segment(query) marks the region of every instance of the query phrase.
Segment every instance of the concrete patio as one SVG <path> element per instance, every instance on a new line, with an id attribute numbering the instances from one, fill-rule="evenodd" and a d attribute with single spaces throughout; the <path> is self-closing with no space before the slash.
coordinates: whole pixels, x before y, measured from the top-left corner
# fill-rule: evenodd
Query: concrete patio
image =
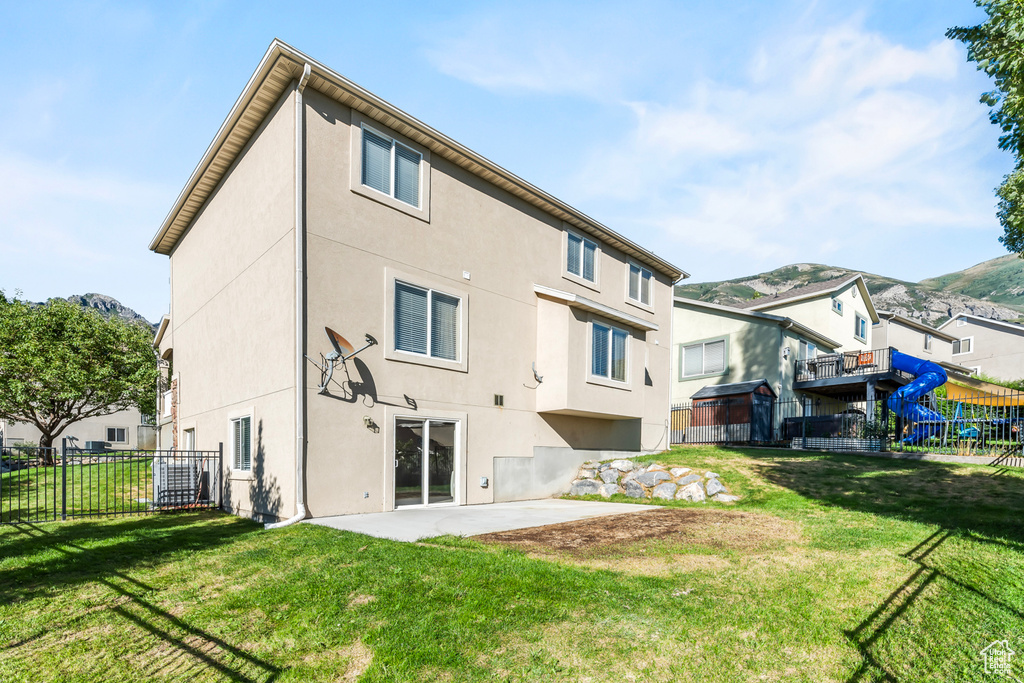
<path id="1" fill-rule="evenodd" d="M 347 515 L 312 519 L 305 522 L 405 542 L 443 535 L 471 536 L 494 532 L 533 527 L 611 515 L 638 513 L 660 508 L 661 506 L 552 499 L 467 506 L 456 506 L 401 509 L 391 512 Z"/>

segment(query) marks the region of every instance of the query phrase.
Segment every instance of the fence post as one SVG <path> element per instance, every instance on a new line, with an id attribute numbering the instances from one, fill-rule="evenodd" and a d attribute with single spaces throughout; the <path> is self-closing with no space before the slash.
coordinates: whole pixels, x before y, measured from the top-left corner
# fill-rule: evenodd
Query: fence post
<path id="1" fill-rule="evenodd" d="M 219 442 L 218 449 L 217 493 L 217 508 L 222 509 L 223 475 L 223 442 Z"/>
<path id="2" fill-rule="evenodd" d="M 66 495 L 67 491 L 67 439 L 65 436 L 62 440 L 62 482 L 61 505 L 61 517 L 62 521 L 66 521 L 67 517 L 67 499 Z"/>
<path id="3" fill-rule="evenodd" d="M 807 407 L 810 399 L 804 397 L 801 403 L 802 410 L 801 411 L 802 415 L 801 422 L 801 448 L 806 450 L 806 430 L 807 424 L 806 422 L 808 409 Z"/>

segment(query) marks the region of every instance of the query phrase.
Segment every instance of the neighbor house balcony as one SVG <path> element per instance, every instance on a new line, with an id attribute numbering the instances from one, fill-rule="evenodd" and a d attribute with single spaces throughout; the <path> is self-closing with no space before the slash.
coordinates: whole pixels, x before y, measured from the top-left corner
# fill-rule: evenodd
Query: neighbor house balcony
<path id="1" fill-rule="evenodd" d="M 870 384 L 884 390 L 893 390 L 909 382 L 913 377 L 907 373 L 894 369 L 891 364 L 894 348 L 889 347 L 867 351 L 853 351 L 819 355 L 814 358 L 796 360 L 794 388 L 800 390 L 812 390 L 819 393 L 845 392 L 865 387 Z"/>

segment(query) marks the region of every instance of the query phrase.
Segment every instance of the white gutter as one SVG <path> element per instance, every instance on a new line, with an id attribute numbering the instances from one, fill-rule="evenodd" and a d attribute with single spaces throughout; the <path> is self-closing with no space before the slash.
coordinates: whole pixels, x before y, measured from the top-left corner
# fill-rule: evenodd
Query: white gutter
<path id="1" fill-rule="evenodd" d="M 304 264 L 305 260 L 304 199 L 304 125 L 303 92 L 311 73 L 311 67 L 307 62 L 303 69 L 302 75 L 295 87 L 295 310 L 295 426 L 296 438 L 295 453 L 296 463 L 295 481 L 296 515 L 281 522 L 265 524 L 265 529 L 274 529 L 289 526 L 305 519 L 307 512 L 305 503 L 304 480 L 304 463 L 306 454 L 305 423 L 305 379 L 304 336 L 305 318 Z"/>

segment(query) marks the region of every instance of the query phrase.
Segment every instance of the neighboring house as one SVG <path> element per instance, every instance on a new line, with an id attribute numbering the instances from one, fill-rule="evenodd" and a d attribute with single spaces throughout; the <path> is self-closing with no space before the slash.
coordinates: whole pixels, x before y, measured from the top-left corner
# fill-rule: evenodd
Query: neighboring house
<path id="1" fill-rule="evenodd" d="M 970 369 L 976 374 L 983 374 L 996 379 L 1011 381 L 1024 378 L 1024 326 L 980 317 L 972 314 L 963 313 L 954 316 L 937 329 L 953 337 L 951 358 L 954 363 Z"/>
<path id="2" fill-rule="evenodd" d="M 890 311 L 878 311 L 879 321 L 873 327 L 873 343 L 880 348 L 891 347 L 909 355 L 936 362 L 949 372 L 959 375 L 969 375 L 971 370 L 954 361 L 953 354 L 954 346 L 958 339 L 938 329 Z"/>
<path id="3" fill-rule="evenodd" d="M 840 344 L 786 316 L 734 308 L 680 297 L 675 297 L 672 323 L 674 339 L 672 397 L 673 404 L 689 402 L 700 389 L 712 386 L 766 380 L 772 391 L 782 402 L 798 397 L 793 388 L 795 360 L 833 352 Z"/>
<path id="4" fill-rule="evenodd" d="M 144 421 L 138 409 L 129 409 L 107 415 L 92 417 L 73 423 L 62 432 L 54 442 L 54 447 L 60 448 L 62 439 L 67 438 L 69 447 L 84 448 L 88 442 L 105 442 L 110 449 L 151 449 L 155 443 L 155 429 L 148 419 Z M 0 431 L 2 431 L 5 445 L 31 444 L 35 445 L 39 444 L 40 433 L 36 427 L 29 423 L 0 421 Z"/>
<path id="5" fill-rule="evenodd" d="M 857 275 L 816 283 L 777 294 L 764 296 L 739 305 L 742 310 L 767 313 L 791 318 L 839 343 L 836 351 L 847 352 L 861 352 L 879 348 L 872 340 L 872 325 L 878 321 L 878 317 L 862 275 Z"/>
<path id="6" fill-rule="evenodd" d="M 177 443 L 204 449 L 225 445 L 225 504 L 240 514 L 263 518 L 384 511 L 406 504 L 473 504 L 551 495 L 595 449 L 638 451 L 667 447 L 670 387 L 672 287 L 683 271 L 279 41 L 274 41 L 149 246 L 171 258 L 171 315 L 158 345 L 172 365 L 169 417 Z M 377 342 L 335 368 L 332 381 L 321 390 L 323 357 L 334 351 L 327 326 L 361 348 L 368 334 Z"/>

